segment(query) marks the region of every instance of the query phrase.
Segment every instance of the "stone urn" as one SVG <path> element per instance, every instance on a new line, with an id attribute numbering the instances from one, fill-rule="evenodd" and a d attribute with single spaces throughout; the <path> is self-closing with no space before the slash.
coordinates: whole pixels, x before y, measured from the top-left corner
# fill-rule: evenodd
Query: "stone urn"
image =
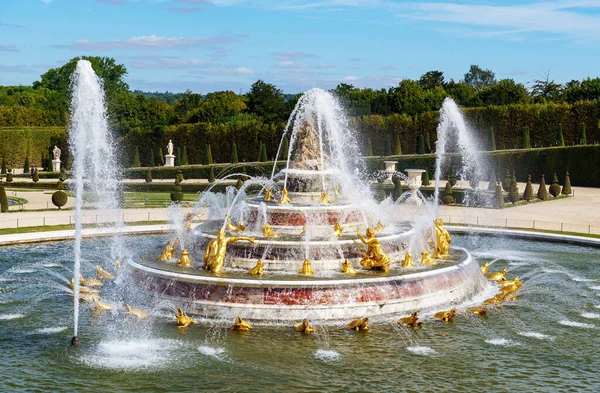
<path id="1" fill-rule="evenodd" d="M 418 193 L 419 188 L 422 186 L 422 174 L 426 171 L 422 169 L 407 169 L 404 171 L 408 174 L 408 178 L 407 184 L 411 191 L 411 196 L 405 201 L 408 203 L 418 205 L 422 204 L 421 198 L 419 198 Z"/>
<path id="2" fill-rule="evenodd" d="M 386 181 L 385 179 L 384 184 L 393 184 L 392 178 L 394 173 L 396 172 L 396 167 L 397 161 L 384 161 L 386 167 L 385 169 L 387 176 Z"/>

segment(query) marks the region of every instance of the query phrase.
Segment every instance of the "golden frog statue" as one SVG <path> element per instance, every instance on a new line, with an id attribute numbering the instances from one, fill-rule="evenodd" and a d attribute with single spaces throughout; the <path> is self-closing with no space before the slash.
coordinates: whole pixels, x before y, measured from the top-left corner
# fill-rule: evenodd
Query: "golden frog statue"
<path id="1" fill-rule="evenodd" d="M 255 239 L 249 237 L 235 236 L 227 237 L 224 230 L 222 229 L 217 233 L 217 237 L 209 242 L 206 251 L 205 251 L 203 268 L 215 273 L 219 273 L 222 271 L 226 254 L 226 248 L 228 243 L 239 241 L 249 241 L 254 243 Z"/>
<path id="2" fill-rule="evenodd" d="M 83 286 L 80 283 L 79 288 L 79 294 L 97 294 L 100 292 L 99 289 L 94 288 L 90 288 Z M 68 285 L 69 288 L 74 291 L 75 285 L 75 281 L 73 277 L 71 281 Z"/>
<path id="3" fill-rule="evenodd" d="M 191 318 L 192 317 L 187 316 L 181 308 L 177 308 L 176 313 L 176 326 L 179 328 L 186 328 L 190 326 L 191 325 L 196 323 L 196 321 Z"/>
<path id="4" fill-rule="evenodd" d="M 489 298 L 483 301 L 482 306 L 495 305 L 501 305 L 501 303 L 505 300 L 507 295 L 503 293 L 499 293 L 494 296 L 495 297 Z"/>
<path id="5" fill-rule="evenodd" d="M 96 278 L 100 280 L 112 280 L 116 277 L 114 275 L 108 272 L 103 269 L 98 264 L 96 267 Z"/>
<path id="6" fill-rule="evenodd" d="M 129 304 L 125 304 L 123 309 L 122 312 L 127 315 L 136 317 L 136 318 L 140 319 L 144 319 L 150 316 L 150 314 L 140 309 L 138 309 L 132 308 Z"/>
<path id="7" fill-rule="evenodd" d="M 251 275 L 257 276 L 261 276 L 263 275 L 263 271 L 264 265 L 261 259 L 258 259 L 256 266 L 254 268 L 250 269 L 248 273 Z"/>
<path id="8" fill-rule="evenodd" d="M 311 333 L 315 331 L 315 330 L 309 323 L 308 319 L 304 318 L 301 324 L 295 325 L 294 324 L 294 328 L 297 332 L 304 333 Z"/>
<path id="9" fill-rule="evenodd" d="M 269 188 L 265 188 L 263 199 L 265 201 L 273 201 L 274 199 L 274 197 L 270 189 Z"/>
<path id="10" fill-rule="evenodd" d="M 234 225 L 229 217 L 227 217 L 227 220 L 225 229 L 228 231 L 236 233 L 238 232 L 242 232 L 246 229 L 246 225 L 244 224 L 240 221 L 238 221 L 237 225 Z"/>
<path id="11" fill-rule="evenodd" d="M 472 308 L 467 308 L 466 311 L 480 316 L 484 316 L 488 313 L 487 312 L 486 308 L 482 307 L 470 307 Z"/>
<path id="12" fill-rule="evenodd" d="M 322 191 L 321 194 L 320 198 L 319 203 L 324 204 L 330 204 L 331 202 L 331 201 L 328 196 L 328 192 L 326 191 Z"/>
<path id="13" fill-rule="evenodd" d="M 422 264 L 427 265 L 435 265 L 438 263 L 428 254 L 430 253 L 426 250 L 422 252 L 421 261 Z"/>
<path id="14" fill-rule="evenodd" d="M 489 266 L 488 262 L 487 262 L 483 264 L 480 268 L 483 275 L 487 275 L 488 273 Z"/>
<path id="15" fill-rule="evenodd" d="M 376 233 L 383 232 L 385 228 L 384 224 L 383 226 L 381 222 L 382 221 L 378 221 L 377 225 L 373 228 Z"/>
<path id="16" fill-rule="evenodd" d="M 344 228 L 339 224 L 339 222 L 334 225 L 334 232 L 333 232 L 337 237 L 341 237 L 343 233 Z"/>
<path id="17" fill-rule="evenodd" d="M 347 328 L 350 329 L 357 331 L 367 331 L 369 330 L 368 319 L 370 318 L 366 317 L 365 318 L 354 320 L 347 325 Z"/>
<path id="18" fill-rule="evenodd" d="M 436 245 L 434 254 L 434 258 L 439 258 L 448 255 L 449 253 L 451 238 L 447 230 L 444 228 L 442 219 L 438 219 L 434 220 L 435 229 Z"/>
<path id="19" fill-rule="evenodd" d="M 85 287 L 98 287 L 103 286 L 103 282 L 100 280 L 92 278 L 87 278 L 89 279 L 84 278 L 82 274 L 79 275 L 81 285 Z"/>
<path id="20" fill-rule="evenodd" d="M 109 304 L 100 301 L 96 301 L 93 305 L 91 311 L 93 316 L 97 317 L 101 315 L 106 311 L 114 309 L 113 308 L 113 306 Z"/>
<path id="21" fill-rule="evenodd" d="M 367 251 L 360 262 L 361 265 L 369 269 L 377 269 L 383 272 L 389 272 L 390 259 L 386 252 L 384 251 L 380 242 L 375 236 L 375 230 L 372 228 L 367 228 L 366 233 L 366 238 L 359 233 L 356 233 L 361 241 L 368 246 Z"/>
<path id="22" fill-rule="evenodd" d="M 270 223 L 266 223 L 264 227 L 262 229 L 262 233 L 264 237 L 269 238 L 275 238 L 279 236 L 272 230 Z"/>
<path id="23" fill-rule="evenodd" d="M 342 271 L 347 274 L 353 275 L 356 274 L 356 270 L 352 267 L 351 263 L 348 259 L 344 259 L 346 260 L 342 263 Z"/>
<path id="24" fill-rule="evenodd" d="M 422 324 L 422 322 L 418 321 L 418 312 L 414 311 L 409 317 L 404 317 L 395 322 L 397 322 L 409 327 L 420 327 Z"/>
<path id="25" fill-rule="evenodd" d="M 487 275 L 487 278 L 492 281 L 499 281 L 504 280 L 507 273 L 507 269 L 505 266 L 502 271 L 498 272 L 494 272 Z"/>
<path id="26" fill-rule="evenodd" d="M 520 281 L 518 276 L 511 280 L 498 281 L 498 285 L 502 287 L 509 286 L 515 286 L 519 288 L 521 287 L 523 282 L 521 280 Z"/>
<path id="27" fill-rule="evenodd" d="M 300 274 L 307 275 L 314 275 L 314 271 L 311 265 L 311 261 L 309 259 L 305 259 L 303 263 L 303 267 L 300 269 L 298 273 Z"/>
<path id="28" fill-rule="evenodd" d="M 97 293 L 80 293 L 79 296 L 79 302 L 82 303 L 92 303 L 101 301 L 101 296 Z"/>
<path id="29" fill-rule="evenodd" d="M 445 322 L 452 322 L 452 321 L 457 314 L 456 309 L 452 309 L 449 311 L 444 311 L 436 313 L 433 316 L 434 318 L 443 320 Z"/>
<path id="30" fill-rule="evenodd" d="M 246 332 L 252 330 L 252 328 L 253 328 L 251 324 L 244 320 L 239 316 L 238 316 L 235 321 L 231 328 L 233 330 Z"/>
<path id="31" fill-rule="evenodd" d="M 286 188 L 283 188 L 280 198 L 277 203 L 280 204 L 287 204 L 291 203 L 291 201 L 289 197 L 288 192 Z"/>
<path id="32" fill-rule="evenodd" d="M 182 267 L 190 267 L 192 266 L 192 262 L 190 258 L 189 257 L 189 253 L 185 248 L 181 253 L 179 258 L 176 262 L 176 265 Z"/>
<path id="33" fill-rule="evenodd" d="M 401 265 L 402 268 L 412 267 L 416 266 L 414 264 L 412 255 L 408 252 L 407 251 Z"/>

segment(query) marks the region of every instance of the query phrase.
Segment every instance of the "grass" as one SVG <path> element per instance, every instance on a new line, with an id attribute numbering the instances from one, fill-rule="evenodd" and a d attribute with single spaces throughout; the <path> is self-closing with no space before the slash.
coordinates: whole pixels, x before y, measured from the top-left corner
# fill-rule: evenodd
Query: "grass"
<path id="1" fill-rule="evenodd" d="M 66 230 L 75 229 L 74 223 L 70 225 L 66 224 L 65 225 L 43 226 L 28 227 L 12 228 L 8 228 L 0 229 L 0 235 L 30 233 L 45 232 Z M 166 224 L 166 221 L 144 221 L 142 222 L 137 222 L 127 223 L 127 227 L 128 226 L 155 225 Z M 94 224 L 84 225 L 84 228 L 89 228 L 104 227 L 106 226 L 98 226 Z"/>

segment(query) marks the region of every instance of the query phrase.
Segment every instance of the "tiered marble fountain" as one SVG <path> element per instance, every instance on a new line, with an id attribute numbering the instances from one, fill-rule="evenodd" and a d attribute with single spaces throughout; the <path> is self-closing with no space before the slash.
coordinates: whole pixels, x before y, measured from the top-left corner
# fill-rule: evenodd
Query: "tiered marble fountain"
<path id="1" fill-rule="evenodd" d="M 396 222 L 370 198 L 367 185 L 358 178 L 360 160 L 356 143 L 350 132 L 338 103 L 329 93 L 313 88 L 301 98 L 284 133 L 291 141 L 285 168 L 277 173 L 275 164 L 271 179 L 252 179 L 239 191 L 217 219 L 206 221 L 186 234 L 179 232 L 176 246 L 167 245 L 158 259 L 159 250 L 153 250 L 130 261 L 136 280 L 147 290 L 158 292 L 185 308 L 189 314 L 212 319 L 229 319 L 239 316 L 254 322 L 271 323 L 308 319 L 333 322 L 368 317 L 396 316 L 419 310 L 437 310 L 467 301 L 481 293 L 488 285 L 478 265 L 464 249 L 451 248 L 449 235 L 439 220 L 434 224 L 433 216 L 418 217 L 414 222 Z M 249 190 L 259 185 L 253 194 Z"/>

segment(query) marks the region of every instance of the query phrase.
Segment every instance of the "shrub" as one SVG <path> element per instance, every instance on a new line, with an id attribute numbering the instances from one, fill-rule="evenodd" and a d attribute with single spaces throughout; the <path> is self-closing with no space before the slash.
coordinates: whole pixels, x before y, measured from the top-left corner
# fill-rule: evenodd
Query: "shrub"
<path id="1" fill-rule="evenodd" d="M 30 167 L 29 156 L 28 154 L 25 159 L 24 165 L 23 167 L 23 171 L 24 173 L 28 173 L 30 171 Z"/>
<path id="2" fill-rule="evenodd" d="M 256 162 L 260 162 L 261 161 L 263 145 L 262 141 L 260 141 L 259 146 Z"/>
<path id="3" fill-rule="evenodd" d="M 446 205 L 453 204 L 455 203 L 455 200 L 453 196 L 452 186 L 451 186 L 450 182 L 447 182 L 445 187 L 444 189 L 444 193 L 442 198 L 442 202 Z"/>
<path id="4" fill-rule="evenodd" d="M 232 164 L 236 164 L 239 162 L 238 158 L 237 147 L 235 142 L 233 142 L 231 157 L 230 163 L 231 162 Z"/>
<path id="5" fill-rule="evenodd" d="M 422 176 L 422 185 L 425 186 L 429 186 L 431 183 L 429 174 L 427 168 L 425 168 L 425 171 Z"/>
<path id="6" fill-rule="evenodd" d="M 62 190 L 56 190 L 52 195 L 51 200 L 54 205 L 60 210 L 62 206 L 66 205 L 68 198 L 67 194 Z"/>
<path id="7" fill-rule="evenodd" d="M 496 142 L 495 138 L 494 127 L 490 127 L 490 133 L 489 131 L 490 137 L 489 135 L 490 143 L 490 149 L 491 151 L 495 151 L 496 149 Z M 494 183 L 494 187 L 495 189 L 495 185 Z"/>
<path id="8" fill-rule="evenodd" d="M 390 156 L 392 155 L 392 151 L 391 142 L 389 135 L 386 135 L 385 142 L 384 151 L 384 155 L 386 156 Z"/>
<path id="9" fill-rule="evenodd" d="M 502 189 L 506 192 L 510 192 L 511 179 L 510 174 L 510 170 L 507 168 L 506 170 L 505 177 L 502 181 Z"/>
<path id="10" fill-rule="evenodd" d="M 550 194 L 554 197 L 556 197 L 560 194 L 561 188 L 559 184 L 558 183 L 558 179 L 556 175 L 556 173 L 554 173 L 552 183 L 549 189 Z"/>
<path id="11" fill-rule="evenodd" d="M 393 176 L 392 179 L 393 185 L 394 183 L 394 188 L 392 196 L 393 200 L 396 201 L 402 194 L 403 193 L 401 183 L 401 178 L 398 176 Z"/>
<path id="12" fill-rule="evenodd" d="M 587 143 L 586 128 L 586 124 L 584 123 L 580 123 L 578 127 L 579 135 L 579 144 L 582 145 L 586 145 Z"/>
<path id="13" fill-rule="evenodd" d="M 530 149 L 531 147 L 530 136 L 529 127 L 525 126 L 523 129 L 522 144 L 522 148 L 525 149 Z"/>
<path id="14" fill-rule="evenodd" d="M 2 159 L 2 165 L 0 173 L 2 174 L 6 174 L 7 173 L 6 160 L 4 156 Z"/>
<path id="15" fill-rule="evenodd" d="M 508 197 L 509 201 L 513 203 L 514 204 L 520 200 L 520 194 L 517 183 L 515 175 L 514 174 L 511 180 L 510 189 Z"/>
<path id="16" fill-rule="evenodd" d="M 67 177 L 65 168 L 63 167 L 61 167 L 60 173 L 58 178 L 63 182 L 66 181 Z"/>
<path id="17" fill-rule="evenodd" d="M 570 195 L 572 192 L 570 178 L 569 172 L 567 171 L 565 175 L 564 182 L 564 184 L 562 188 L 561 194 L 566 195 Z"/>
<path id="18" fill-rule="evenodd" d="M 57 190 L 64 190 L 64 186 L 62 181 L 60 180 L 58 180 L 57 183 Z"/>
<path id="19" fill-rule="evenodd" d="M 242 187 L 244 182 L 240 179 L 242 178 L 238 178 L 236 184 L 236 186 L 235 186 L 237 190 L 240 190 Z"/>
<path id="20" fill-rule="evenodd" d="M 8 200 L 4 186 L 0 186 L 0 212 L 4 213 L 8 212 Z"/>
<path id="21" fill-rule="evenodd" d="M 48 172 L 53 172 L 53 162 L 52 164 L 53 156 L 53 148 L 49 148 L 48 155 L 47 164 L 47 168 L 46 168 Z"/>
<path id="22" fill-rule="evenodd" d="M 528 182 L 527 182 L 523 196 L 523 199 L 527 201 L 530 201 L 534 199 L 534 197 L 531 179 L 531 175 L 529 175 L 528 178 Z"/>
<path id="23" fill-rule="evenodd" d="M 213 164 L 213 160 L 211 146 L 212 145 L 208 144 L 206 145 L 205 146 L 205 153 L 204 157 L 205 161 L 205 165 L 211 165 Z"/>
<path id="24" fill-rule="evenodd" d="M 174 165 L 178 167 L 181 166 L 181 149 L 182 148 L 178 147 L 176 149 L 176 156 L 174 161 Z"/>
<path id="25" fill-rule="evenodd" d="M 267 153 L 266 144 L 262 144 L 261 155 L 260 162 L 266 162 L 268 161 L 268 157 Z"/>
<path id="26" fill-rule="evenodd" d="M 138 146 L 135 147 L 133 162 L 132 160 L 132 167 L 135 168 L 141 167 L 141 164 L 140 159 Z"/>
<path id="27" fill-rule="evenodd" d="M 287 158 L 289 154 L 289 142 L 288 138 L 285 138 L 284 141 L 282 156 L 280 157 L 276 157 L 279 159 L 287 160 Z M 236 151 L 237 153 L 237 150 Z"/>
<path id="28" fill-rule="evenodd" d="M 187 149 L 185 145 L 184 144 L 181 160 L 181 165 L 189 165 L 188 157 L 187 153 Z"/>
<path id="29" fill-rule="evenodd" d="M 147 168 L 147 169 L 145 181 L 147 183 L 151 183 L 153 179 L 152 178 L 152 173 L 150 167 Z"/>
<path id="30" fill-rule="evenodd" d="M 504 206 L 504 199 L 502 187 L 500 183 L 495 184 L 494 199 L 494 207 L 499 208 L 503 208 Z"/>
<path id="31" fill-rule="evenodd" d="M 547 200 L 547 192 L 544 174 L 542 174 L 537 194 L 537 198 L 541 200 Z"/>
<path id="32" fill-rule="evenodd" d="M 13 182 L 13 173 L 12 169 L 8 169 L 7 177 L 6 178 L 6 182 L 11 183 L 9 182 Z"/>
<path id="33" fill-rule="evenodd" d="M 492 171 L 488 184 L 488 188 L 486 188 L 490 191 L 495 191 L 496 189 L 497 179 L 495 171 Z"/>
<path id="34" fill-rule="evenodd" d="M 213 167 L 210 167 L 210 171 L 209 173 L 208 180 L 211 184 L 212 183 L 215 181 L 215 176 Z"/>
<path id="35" fill-rule="evenodd" d="M 454 168 L 452 168 L 452 169 L 448 176 L 448 179 L 447 179 L 451 186 L 453 187 L 455 186 L 457 182 L 457 177 Z"/>
<path id="36" fill-rule="evenodd" d="M 150 148 L 148 164 L 148 167 L 155 167 L 155 160 L 153 148 Z"/>
<path id="37" fill-rule="evenodd" d="M 374 156 L 372 142 L 370 137 L 368 140 L 367 146 L 366 153 L 365 155 L 371 157 L 369 156 Z"/>
<path id="38" fill-rule="evenodd" d="M 401 155 L 402 153 L 401 143 L 399 134 L 397 133 L 396 132 L 396 137 L 394 145 L 393 155 Z"/>
<path id="39" fill-rule="evenodd" d="M 558 125 L 560 126 L 557 128 L 556 136 L 555 145 L 556 146 L 564 147 L 565 145 L 564 137 L 562 127 L 562 125 Z"/>
<path id="40" fill-rule="evenodd" d="M 180 203 L 183 199 L 183 195 L 182 188 L 179 183 L 180 183 L 178 179 L 176 179 L 172 188 L 172 192 L 170 194 L 170 198 L 173 203 Z"/>
<path id="41" fill-rule="evenodd" d="M 39 177 L 37 169 L 34 169 L 33 177 L 32 178 L 33 182 L 37 182 L 36 183 L 39 181 Z"/>
<path id="42" fill-rule="evenodd" d="M 425 154 L 425 143 L 423 134 L 421 134 L 418 136 L 417 143 L 417 149 L 416 153 L 419 154 Z"/>
<path id="43" fill-rule="evenodd" d="M 183 182 L 184 178 L 184 176 L 181 170 L 177 170 L 176 178 L 179 182 Z"/>

